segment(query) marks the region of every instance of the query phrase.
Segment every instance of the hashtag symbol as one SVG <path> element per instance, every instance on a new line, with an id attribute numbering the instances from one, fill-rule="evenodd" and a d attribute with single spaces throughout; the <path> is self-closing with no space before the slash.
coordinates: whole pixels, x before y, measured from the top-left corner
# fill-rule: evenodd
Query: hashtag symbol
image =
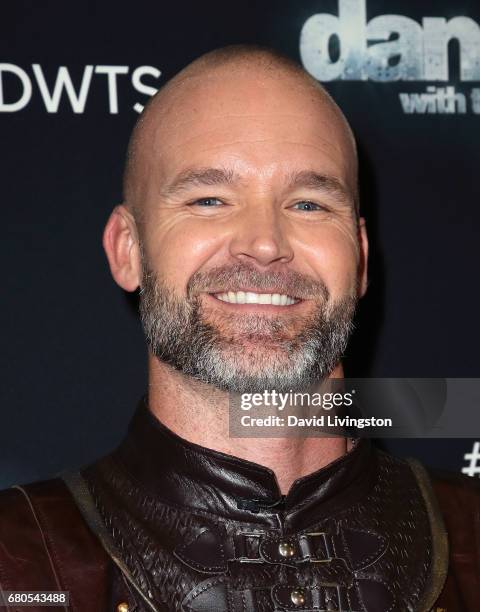
<path id="1" fill-rule="evenodd" d="M 480 475 L 480 442 L 476 441 L 474 444 L 471 453 L 466 453 L 464 456 L 464 460 L 470 462 L 467 466 L 462 468 L 462 473 L 463 473 L 469 476 L 473 476 Z"/>

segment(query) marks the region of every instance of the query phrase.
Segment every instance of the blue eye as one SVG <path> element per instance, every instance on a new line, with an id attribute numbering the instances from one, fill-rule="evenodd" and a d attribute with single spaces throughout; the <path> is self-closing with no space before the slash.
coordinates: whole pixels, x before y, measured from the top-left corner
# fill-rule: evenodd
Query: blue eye
<path id="1" fill-rule="evenodd" d="M 300 201 L 302 202 L 298 202 L 292 207 L 298 210 L 309 212 L 314 211 L 323 210 L 323 207 L 313 202 L 307 201 Z"/>
<path id="2" fill-rule="evenodd" d="M 203 198 L 199 199 L 192 203 L 195 205 L 206 207 L 214 207 L 218 206 L 222 204 L 221 200 L 220 199 L 211 197 L 213 198 Z"/>

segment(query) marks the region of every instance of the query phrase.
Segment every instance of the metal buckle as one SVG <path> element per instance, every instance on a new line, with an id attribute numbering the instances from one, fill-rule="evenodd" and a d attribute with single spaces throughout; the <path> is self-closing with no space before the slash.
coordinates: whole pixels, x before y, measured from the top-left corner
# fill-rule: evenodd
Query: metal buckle
<path id="1" fill-rule="evenodd" d="M 316 559 L 312 558 L 313 556 L 310 551 L 307 550 L 307 557 L 310 562 L 315 563 L 330 563 L 333 559 L 332 553 L 327 536 L 330 535 L 326 532 L 309 532 L 302 535 L 313 537 L 321 536 L 323 537 L 324 547 L 328 557 L 324 559 Z M 302 536 L 299 536 L 299 545 L 301 545 Z"/>
<path id="2" fill-rule="evenodd" d="M 236 557 L 236 560 L 241 563 L 264 563 L 264 561 L 260 556 L 256 558 L 240 557 Z M 240 532 L 237 536 L 239 535 L 243 537 L 252 537 L 260 539 L 265 535 L 264 533 L 252 532 Z"/>

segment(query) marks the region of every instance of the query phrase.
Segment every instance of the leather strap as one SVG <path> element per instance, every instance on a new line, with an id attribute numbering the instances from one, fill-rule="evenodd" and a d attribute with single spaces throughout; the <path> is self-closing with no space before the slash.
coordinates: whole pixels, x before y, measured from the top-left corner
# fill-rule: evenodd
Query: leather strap
<path id="1" fill-rule="evenodd" d="M 432 566 L 430 571 L 429 582 L 421 600 L 418 604 L 417 612 L 430 612 L 438 598 L 444 586 L 448 572 L 449 556 L 449 545 L 447 533 L 437 499 L 433 490 L 429 476 L 422 464 L 414 459 L 408 459 L 408 462 L 415 477 L 425 503 L 429 519 L 432 541 Z"/>
<path id="2" fill-rule="evenodd" d="M 198 571 L 208 573 L 225 573 L 228 568 L 227 562 L 280 564 L 295 568 L 304 563 L 321 564 L 330 564 L 337 560 L 344 563 L 348 556 L 353 572 L 369 565 L 383 554 L 387 547 L 387 540 L 381 535 L 369 530 L 350 529 L 344 526 L 340 531 L 337 523 L 333 519 L 320 531 L 311 531 L 283 537 L 279 530 L 263 531 L 258 529 L 249 531 L 241 530 L 229 537 L 225 531 L 218 526 L 203 527 L 186 541 L 179 544 L 173 554 L 187 565 Z"/>
<path id="3" fill-rule="evenodd" d="M 256 612 L 273 609 L 277 611 L 316 612 L 361 612 L 351 608 L 346 587 L 335 583 L 326 583 L 313 586 L 308 585 L 300 587 L 294 584 L 279 584 L 269 588 L 263 588 L 233 589 L 229 588 L 225 576 L 212 579 L 208 579 L 199 584 L 182 602 L 182 608 L 187 612 L 203 612 L 214 609 L 219 611 L 240 612 Z"/>
<path id="4" fill-rule="evenodd" d="M 153 601 L 146 596 L 125 564 L 121 559 L 120 554 L 97 509 L 85 481 L 79 472 L 69 472 L 62 474 L 62 478 L 70 491 L 75 501 L 77 506 L 91 530 L 97 537 L 103 548 L 113 562 L 119 569 L 129 584 L 140 597 L 147 607 L 152 612 L 169 612 L 158 603 Z"/>

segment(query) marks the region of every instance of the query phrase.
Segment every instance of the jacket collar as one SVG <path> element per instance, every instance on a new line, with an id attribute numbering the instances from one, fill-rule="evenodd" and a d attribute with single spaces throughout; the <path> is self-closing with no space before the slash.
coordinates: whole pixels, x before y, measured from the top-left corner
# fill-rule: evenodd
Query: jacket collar
<path id="1" fill-rule="evenodd" d="M 130 424 L 126 438 L 113 454 L 113 458 L 126 470 L 135 481 L 163 502 L 188 509 L 222 516 L 226 518 L 278 525 L 277 515 L 281 516 L 285 525 L 291 528 L 302 528 L 323 517 L 334 515 L 336 509 L 355 502 L 373 486 L 377 470 L 376 455 L 367 439 L 359 439 L 350 452 L 323 468 L 294 481 L 287 495 L 282 497 L 274 472 L 267 467 L 192 443 L 177 435 L 160 422 L 150 411 L 144 398 L 139 404 Z"/>

